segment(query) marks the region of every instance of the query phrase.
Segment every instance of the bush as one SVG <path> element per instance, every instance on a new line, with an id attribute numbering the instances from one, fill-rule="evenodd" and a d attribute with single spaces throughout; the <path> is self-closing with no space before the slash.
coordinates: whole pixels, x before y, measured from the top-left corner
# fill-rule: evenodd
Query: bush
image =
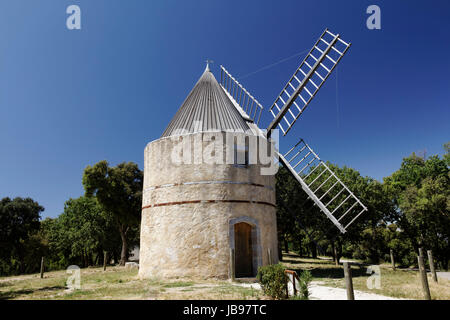
<path id="1" fill-rule="evenodd" d="M 311 271 L 304 271 L 300 274 L 299 279 L 299 287 L 300 298 L 305 300 L 309 299 L 310 292 L 309 291 L 308 287 L 310 283 L 312 280 L 312 276 L 310 272 Z"/>
<path id="2" fill-rule="evenodd" d="M 284 273 L 285 269 L 280 263 L 275 265 L 270 265 L 258 268 L 257 278 L 261 285 L 263 292 L 267 295 L 275 299 L 281 299 L 286 298 L 287 282 L 287 277 Z"/>

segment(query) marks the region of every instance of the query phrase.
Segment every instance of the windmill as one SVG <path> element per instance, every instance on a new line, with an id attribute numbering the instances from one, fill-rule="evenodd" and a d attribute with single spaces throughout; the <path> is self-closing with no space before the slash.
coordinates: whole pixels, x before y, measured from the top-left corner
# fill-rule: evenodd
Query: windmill
<path id="1" fill-rule="evenodd" d="M 342 40 L 339 34 L 334 34 L 326 28 L 275 100 L 269 110 L 273 118 L 265 131 L 258 127 L 263 107 L 224 67 L 220 65 L 221 71 L 220 85 L 246 120 L 253 122 L 262 137 L 269 139 L 273 129 L 279 128 L 285 137 L 295 123 L 304 112 L 334 69 L 352 44 Z M 301 137 L 297 143 L 284 154 L 277 151 L 276 155 L 281 163 L 298 182 L 308 196 L 314 203 L 338 229 L 341 233 L 345 233 L 351 224 L 362 214 L 367 211 L 366 207 Z"/>
<path id="2" fill-rule="evenodd" d="M 325 30 L 273 103 L 269 110 L 274 118 L 264 131 L 259 125 L 263 107 L 222 65 L 220 84 L 209 69 L 209 59 L 203 73 L 167 126 L 160 138 L 148 143 L 144 151 L 144 178 L 140 241 L 140 263 L 139 274 L 141 278 L 161 277 L 165 278 L 185 276 L 225 278 L 256 276 L 258 267 L 278 262 L 278 250 L 275 183 L 273 163 L 266 172 L 266 160 L 255 163 L 254 143 L 250 155 L 249 151 L 251 142 L 271 140 L 272 129 L 279 128 L 285 137 L 307 107 L 350 46 L 337 35 Z M 342 233 L 367 209 L 351 191 L 302 138 L 284 154 L 276 150 L 274 155 L 272 143 L 270 157 L 275 156 L 297 181 L 310 199 Z M 224 162 L 219 159 L 231 159 Z"/>

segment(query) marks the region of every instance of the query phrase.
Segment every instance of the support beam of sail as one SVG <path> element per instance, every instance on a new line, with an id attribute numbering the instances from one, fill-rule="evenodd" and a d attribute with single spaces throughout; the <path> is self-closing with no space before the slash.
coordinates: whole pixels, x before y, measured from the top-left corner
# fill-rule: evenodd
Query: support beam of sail
<path id="1" fill-rule="evenodd" d="M 285 136 L 296 121 L 304 111 L 315 96 L 328 77 L 332 72 L 351 45 L 342 40 L 338 34 L 333 34 L 326 28 L 315 44 L 278 96 L 269 110 L 274 118 L 267 128 L 268 135 L 270 135 L 271 130 L 278 126 Z"/>
<path id="2" fill-rule="evenodd" d="M 318 156 L 302 138 L 299 142 L 284 155 L 278 153 L 280 161 L 288 170 L 300 184 L 309 197 L 342 233 L 345 233 L 347 229 L 361 214 L 367 210 L 363 203 L 354 195 L 327 165 Z"/>
<path id="3" fill-rule="evenodd" d="M 261 115 L 263 107 L 230 73 L 222 66 L 220 66 L 221 72 L 220 84 L 225 91 L 228 92 L 230 99 L 239 106 L 238 110 L 242 115 L 244 119 L 249 120 L 253 122 L 258 125 Z"/>

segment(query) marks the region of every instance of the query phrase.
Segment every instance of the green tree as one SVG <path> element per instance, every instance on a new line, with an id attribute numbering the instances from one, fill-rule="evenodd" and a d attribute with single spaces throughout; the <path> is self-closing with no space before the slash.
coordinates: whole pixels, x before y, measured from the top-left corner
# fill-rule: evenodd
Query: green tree
<path id="1" fill-rule="evenodd" d="M 435 253 L 435 257 L 439 259 L 443 267 L 447 270 L 450 256 L 449 246 L 450 228 L 450 186 L 448 178 L 444 176 L 440 176 L 435 178 L 428 177 L 423 180 L 420 188 L 413 186 L 408 187 L 401 195 L 399 207 L 404 214 L 404 218 L 407 222 L 406 225 L 415 232 L 418 245 L 428 248 L 432 248 Z"/>
<path id="2" fill-rule="evenodd" d="M 39 232 L 41 239 L 41 243 L 46 247 L 45 262 L 45 266 L 47 270 L 56 270 L 66 268 L 70 264 L 69 259 L 71 254 L 69 241 L 63 237 L 62 227 L 66 227 L 62 224 L 58 222 L 61 221 L 57 218 L 50 218 L 48 217 L 40 222 L 40 228 Z M 79 264 L 77 261 L 72 264 Z"/>
<path id="3" fill-rule="evenodd" d="M 450 173 L 448 165 L 449 153 L 448 143 L 446 146 L 446 153 L 442 160 L 436 155 L 428 158 L 418 157 L 413 153 L 410 157 L 403 159 L 400 169 L 385 179 L 386 188 L 392 195 L 398 212 L 397 224 L 410 240 L 415 252 L 420 247 L 430 248 L 435 252 L 435 256 L 443 268 L 447 269 L 450 256 L 449 242 L 450 232 Z"/>
<path id="4" fill-rule="evenodd" d="M 278 225 L 289 234 L 291 239 L 303 238 L 296 245 L 301 251 L 303 245 L 315 256 L 316 244 L 322 249 L 322 254 L 332 254 L 334 261 L 338 264 L 342 254 L 351 255 L 357 246 L 363 258 L 374 262 L 378 262 L 386 249 L 383 239 L 383 230 L 388 222 L 394 220 L 396 212 L 389 194 L 385 192 L 381 183 L 369 177 L 362 177 L 359 172 L 351 168 L 339 166 L 327 163 L 329 167 L 349 189 L 353 191 L 366 206 L 368 210 L 353 223 L 345 234 L 341 234 L 338 230 L 307 196 L 297 181 L 284 169 L 279 170 L 277 177 L 277 208 Z M 320 169 L 310 174 L 309 181 L 313 180 L 317 177 L 316 184 L 320 186 L 323 182 L 322 190 L 328 190 L 335 182 L 328 180 L 325 174 L 319 177 Z M 322 199 L 326 204 L 339 193 L 340 188 L 335 188 Z M 345 199 L 346 195 L 341 195 L 341 199 L 336 200 L 327 207 L 332 211 L 340 202 Z M 354 203 L 350 202 L 341 206 L 344 212 Z M 297 219 L 292 218 L 293 212 Z"/>
<path id="5" fill-rule="evenodd" d="M 59 249 L 64 252 L 69 253 L 69 258 L 75 258 L 79 259 L 84 267 L 94 264 L 94 254 L 98 256 L 102 254 L 101 250 L 105 237 L 104 229 L 106 225 L 105 215 L 102 208 L 98 203 L 96 199 L 92 197 L 80 197 L 80 198 L 68 200 L 65 204 L 64 212 L 57 218 Z"/>
<path id="6" fill-rule="evenodd" d="M 24 259 L 26 253 L 24 244 L 30 237 L 34 233 L 39 229 L 39 225 L 40 213 L 45 209 L 31 198 L 23 198 L 17 197 L 12 200 L 7 197 L 0 200 L 0 256 L 2 263 L 0 266 L 0 273 L 17 272 L 23 273 L 25 270 L 25 263 Z"/>
<path id="7" fill-rule="evenodd" d="M 444 144 L 444 149 L 446 153 L 444 155 L 444 160 L 447 166 L 450 166 L 450 142 L 448 142 Z"/>
<path id="8" fill-rule="evenodd" d="M 297 180 L 292 176 L 286 168 L 280 167 L 276 175 L 276 192 L 277 214 L 277 224 L 279 244 L 283 244 L 285 252 L 287 251 L 289 242 L 293 243 L 293 249 L 301 255 L 309 251 L 313 257 L 317 256 L 316 239 L 314 238 L 315 226 L 320 220 L 316 214 L 320 214 L 316 207 L 312 206 L 312 203 Z M 278 251 L 281 255 L 281 250 Z"/>
<path id="9" fill-rule="evenodd" d="M 41 227 L 39 233 L 42 242 L 46 247 L 48 252 L 46 255 L 46 268 L 51 269 L 57 269 L 66 268 L 68 265 L 73 264 L 81 266 L 96 265 L 103 263 L 103 251 L 108 251 L 110 257 L 116 257 L 120 255 L 121 240 L 114 222 L 111 215 L 105 212 L 95 197 L 83 197 L 75 199 L 70 199 L 65 203 L 64 212 L 54 219 L 47 218 L 41 222 Z"/>
<path id="10" fill-rule="evenodd" d="M 111 214 L 121 237 L 122 243 L 120 265 L 124 265 L 127 260 L 128 252 L 128 241 L 129 233 L 140 223 L 140 217 L 142 201 L 143 173 L 139 169 L 137 164 L 131 162 L 118 164 L 116 167 L 110 167 L 107 161 L 101 161 L 91 167 L 89 165 L 84 171 L 83 180 L 86 196 L 95 196 L 100 204 L 107 213 Z"/>
<path id="11" fill-rule="evenodd" d="M 343 254 L 349 255 L 348 247 L 352 243 L 356 243 L 360 241 L 363 230 L 370 226 L 371 230 L 368 234 L 372 242 L 377 238 L 377 227 L 383 217 L 390 211 L 388 199 L 384 196 L 381 185 L 378 181 L 368 177 L 362 177 L 359 172 L 346 166 L 341 167 L 327 162 L 328 167 L 332 170 L 349 189 L 352 190 L 368 209 L 368 211 L 363 213 L 358 219 L 354 221 L 345 234 L 341 234 L 339 230 L 333 225 L 325 215 L 313 206 L 311 212 L 314 216 L 307 220 L 309 227 L 315 230 L 316 237 L 321 240 L 316 241 L 332 255 L 334 260 L 338 265 L 340 259 Z M 341 193 L 342 187 L 338 186 L 332 189 L 321 201 L 325 203 L 329 203 L 327 208 L 332 212 L 340 203 L 346 199 L 348 194 Z M 316 185 L 323 185 L 321 190 L 328 190 L 336 183 L 331 179 L 327 180 L 327 175 L 322 175 L 320 169 L 309 176 L 309 182 L 316 179 Z M 339 207 L 342 212 L 346 212 L 353 205 L 353 201 L 347 201 Z M 378 254 L 379 250 L 376 245 L 372 251 L 373 260 L 378 260 Z M 347 215 L 345 219 L 340 222 L 345 224 L 350 222 L 354 216 Z M 358 211 L 362 209 L 358 205 Z M 353 209 L 355 214 L 357 210 Z"/>
<path id="12" fill-rule="evenodd" d="M 298 183 L 284 167 L 280 167 L 276 175 L 276 192 L 277 214 L 277 225 L 279 244 L 283 244 L 284 248 L 283 248 L 286 252 L 289 250 L 288 245 L 289 240 L 300 240 L 301 234 L 296 232 L 296 222 L 293 214 L 299 215 L 299 211 L 298 202 L 303 200 L 300 199 L 302 191 Z M 280 259 L 281 257 L 281 250 L 279 250 Z"/>
<path id="13" fill-rule="evenodd" d="M 402 230 L 402 229 L 398 227 L 397 223 L 393 223 L 388 225 L 384 233 L 384 240 L 389 250 L 393 249 L 395 259 L 398 264 L 403 267 L 409 267 L 415 264 L 417 260 L 414 251 L 411 240 L 406 235 Z M 386 251 L 385 261 L 390 261 L 390 256 L 388 256 Z"/>

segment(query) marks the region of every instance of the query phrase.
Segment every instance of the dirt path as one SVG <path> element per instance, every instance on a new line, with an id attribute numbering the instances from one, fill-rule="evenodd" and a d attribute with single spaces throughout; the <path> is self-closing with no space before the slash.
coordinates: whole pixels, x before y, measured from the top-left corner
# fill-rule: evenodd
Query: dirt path
<path id="1" fill-rule="evenodd" d="M 330 287 L 324 286 L 319 283 L 321 282 L 312 282 L 310 288 L 311 293 L 310 298 L 312 300 L 347 300 L 346 289 Z M 362 292 L 363 291 L 354 290 L 355 300 L 403 300 L 401 299 L 395 298 L 376 294 L 372 293 Z"/>
<path id="2" fill-rule="evenodd" d="M 311 294 L 310 297 L 311 300 L 347 300 L 346 290 L 341 288 L 336 288 L 332 287 L 324 286 L 319 282 L 315 282 L 313 281 L 309 288 Z M 355 300 L 402 300 L 400 299 L 386 296 L 354 290 Z M 239 284 L 240 286 L 251 287 L 260 291 L 261 287 L 257 282 L 252 284 Z"/>
<path id="3" fill-rule="evenodd" d="M 345 289 L 329 287 L 321 285 L 321 282 L 313 281 L 309 288 L 310 294 L 311 292 L 310 299 L 313 300 L 347 300 L 347 292 Z M 373 293 L 364 292 L 355 290 L 355 300 L 401 300 L 403 299 L 394 298 L 381 295 Z M 240 286 L 251 287 L 260 291 L 261 287 L 258 283 L 253 283 L 251 284 L 239 284 Z"/>
<path id="4" fill-rule="evenodd" d="M 437 272 L 437 276 L 439 280 L 439 278 L 443 278 L 449 280 L 450 280 L 450 272 Z"/>

